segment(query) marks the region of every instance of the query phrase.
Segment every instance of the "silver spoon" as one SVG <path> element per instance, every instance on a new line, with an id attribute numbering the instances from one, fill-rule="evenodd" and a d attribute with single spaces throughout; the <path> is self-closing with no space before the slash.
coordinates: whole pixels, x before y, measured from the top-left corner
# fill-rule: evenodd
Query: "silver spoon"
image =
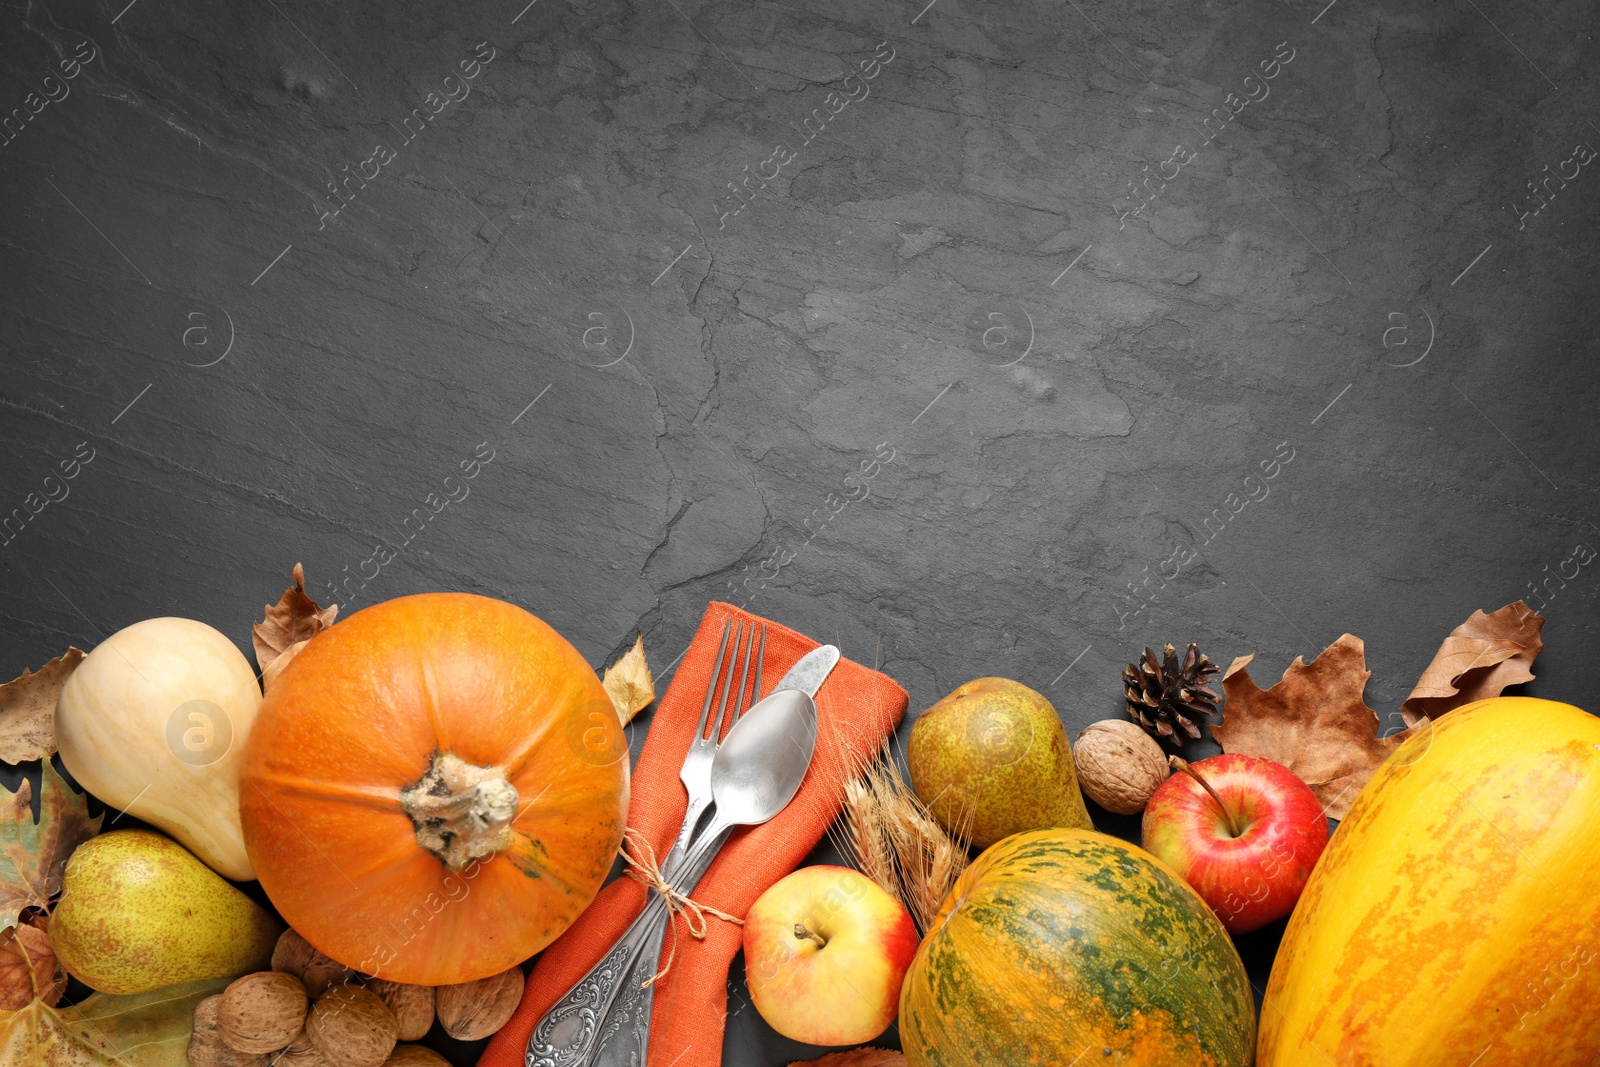
<path id="1" fill-rule="evenodd" d="M 712 766 L 713 818 L 697 838 L 675 876 L 665 875 L 681 892 L 690 893 L 735 827 L 766 822 L 786 806 L 798 790 L 814 751 L 817 729 L 815 704 L 807 694 L 782 690 L 768 698 L 789 697 L 786 713 L 766 716 L 760 729 L 749 730 L 740 737 L 740 744 L 752 754 L 791 751 L 796 774 L 784 782 L 755 772 L 756 756 L 740 757 L 738 751 L 730 751 L 731 731 Z M 646 1058 L 654 987 L 642 987 L 646 976 L 657 971 L 665 925 L 670 916 L 663 907 L 644 950 L 623 977 L 622 986 L 600 1028 L 599 1051 L 590 1061 L 598 1067 L 643 1067 Z"/>
<path id="2" fill-rule="evenodd" d="M 711 775 L 714 814 L 682 860 L 662 875 L 681 892 L 690 894 L 733 828 L 764 823 L 782 811 L 798 791 L 814 752 L 818 726 L 815 702 L 804 691 L 784 689 L 759 701 L 730 729 L 713 761 Z M 530 1038 L 526 1055 L 527 1067 L 575 1067 L 592 1062 L 598 1049 L 606 1042 L 604 1062 L 644 1063 L 652 992 L 641 987 L 644 977 L 656 971 L 669 912 L 662 897 L 652 895 L 644 910 L 607 956 L 543 1016 Z"/>

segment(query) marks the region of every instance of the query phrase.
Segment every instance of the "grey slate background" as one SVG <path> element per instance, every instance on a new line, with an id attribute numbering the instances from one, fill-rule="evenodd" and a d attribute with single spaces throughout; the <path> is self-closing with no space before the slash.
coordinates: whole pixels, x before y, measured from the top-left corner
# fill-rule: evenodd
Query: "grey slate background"
<path id="1" fill-rule="evenodd" d="M 1399 705 L 1444 634 L 1474 611 L 1525 597 L 1549 617 L 1532 693 L 1582 703 L 1597 626 L 1595 575 L 1552 577 L 1595 539 L 1595 228 L 1600 184 L 1574 147 L 1594 144 L 1594 7 L 1525 0 L 796 3 L 594 0 L 310 6 L 300 1 L 8 4 L 0 11 L 0 115 L 64 88 L 1 145 L 0 517 L 62 491 L 43 480 L 84 441 L 92 455 L 59 499 L 0 544 L 0 674 L 158 614 L 210 622 L 248 649 L 248 625 L 304 560 L 311 592 L 354 608 L 404 593 L 454 588 L 508 599 L 538 613 L 599 667 L 638 631 L 660 672 L 681 653 L 708 599 L 730 599 L 880 665 L 909 689 L 916 713 L 963 680 L 1004 674 L 1051 697 L 1071 732 L 1119 712 L 1118 672 L 1143 644 L 1194 641 L 1221 662 L 1257 651 L 1257 680 L 1351 631 L 1366 639 L 1370 702 L 1393 730 Z M 766 1066 L 815 1052 L 780 1040 L 746 1008 L 729 1027 L 726 1060 Z M 408 144 L 398 126 L 486 41 L 495 56 Z M 319 229 L 330 183 L 358 169 L 381 142 L 395 157 Z M 738 215 L 730 184 L 762 170 L 779 141 L 794 155 Z M 407 540 L 401 524 L 431 493 L 459 496 Z M 1276 930 L 1243 946 L 1257 985 L 1265 980 Z M 476 452 L 494 456 L 469 483 L 443 481 Z M 893 50 L 872 81 L 841 83 L 862 61 Z M 86 40 L 75 78 L 43 83 Z M 806 144 L 799 126 L 814 111 L 829 118 Z M 1170 581 L 1175 549 L 1198 554 Z"/>

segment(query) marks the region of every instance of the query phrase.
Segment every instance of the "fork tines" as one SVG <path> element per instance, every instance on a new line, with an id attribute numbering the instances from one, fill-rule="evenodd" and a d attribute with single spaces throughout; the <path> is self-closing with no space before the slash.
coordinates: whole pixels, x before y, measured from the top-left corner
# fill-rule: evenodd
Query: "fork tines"
<path id="1" fill-rule="evenodd" d="M 762 664 L 764 659 L 766 628 L 764 623 L 760 625 L 759 642 L 756 638 L 756 625 L 753 621 L 747 629 L 743 621 L 737 624 L 732 649 L 728 649 L 729 623 L 725 622 L 718 653 L 716 670 L 707 689 L 696 734 L 697 738 L 719 742 L 726 731 L 759 698 L 762 681 Z M 707 726 L 712 701 L 721 680 L 721 692 L 717 702 L 716 716 L 708 735 Z M 739 682 L 734 697 L 732 715 L 728 714 L 728 698 L 733 689 L 734 666 L 739 665 Z M 753 684 L 747 691 L 752 656 L 756 660 Z M 741 647 L 744 659 L 739 663 Z"/>

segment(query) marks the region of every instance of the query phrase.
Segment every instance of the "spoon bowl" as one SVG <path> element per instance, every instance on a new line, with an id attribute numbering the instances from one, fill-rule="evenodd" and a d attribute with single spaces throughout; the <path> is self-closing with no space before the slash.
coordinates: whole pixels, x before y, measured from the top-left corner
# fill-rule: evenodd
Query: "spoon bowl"
<path id="1" fill-rule="evenodd" d="M 778 690 L 755 704 L 727 734 L 713 761 L 711 776 L 716 821 L 727 826 L 762 824 L 777 815 L 795 796 L 811 762 L 818 733 L 817 711 L 813 699 L 801 690 Z"/>

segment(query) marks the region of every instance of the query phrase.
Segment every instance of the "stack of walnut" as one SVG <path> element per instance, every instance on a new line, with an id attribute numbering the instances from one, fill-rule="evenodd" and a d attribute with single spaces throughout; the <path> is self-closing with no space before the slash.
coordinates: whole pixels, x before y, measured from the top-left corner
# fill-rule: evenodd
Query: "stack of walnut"
<path id="1" fill-rule="evenodd" d="M 410 985 L 362 976 L 322 954 L 291 928 L 281 936 L 272 958 L 273 970 L 245 975 L 197 1005 L 186 1059 L 195 1067 L 450 1067 L 443 1056 L 418 1044 L 396 1044 L 418 1040 L 430 1030 L 436 1015 L 447 1033 L 460 1040 L 474 1040 L 492 1035 L 508 1021 L 522 995 L 524 978 L 519 967 L 475 982 L 435 987 Z"/>

